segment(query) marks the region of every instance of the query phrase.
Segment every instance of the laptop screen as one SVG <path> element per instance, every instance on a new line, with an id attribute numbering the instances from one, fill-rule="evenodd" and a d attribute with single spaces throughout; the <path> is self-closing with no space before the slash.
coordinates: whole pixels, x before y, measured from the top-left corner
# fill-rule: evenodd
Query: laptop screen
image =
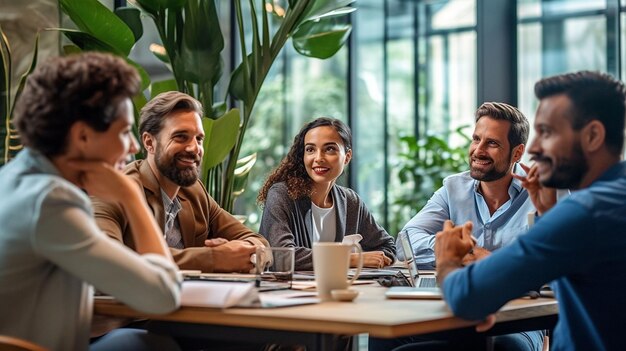
<path id="1" fill-rule="evenodd" d="M 405 260 L 406 267 L 408 271 L 411 284 L 414 287 L 418 286 L 418 282 L 419 274 L 413 250 L 410 241 L 409 237 L 407 232 L 401 231 L 399 234 L 399 240 L 402 252 L 404 256 Z"/>

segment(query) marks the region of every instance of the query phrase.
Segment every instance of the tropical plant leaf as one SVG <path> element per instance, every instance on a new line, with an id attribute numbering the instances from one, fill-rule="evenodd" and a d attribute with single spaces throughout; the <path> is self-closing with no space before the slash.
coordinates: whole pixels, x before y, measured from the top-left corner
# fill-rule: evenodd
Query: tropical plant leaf
<path id="1" fill-rule="evenodd" d="M 0 115 L 2 118 L 0 128 L 0 149 L 2 157 L 0 159 L 0 166 L 8 162 L 9 158 L 8 149 L 9 151 L 9 144 L 8 144 L 11 126 L 10 119 L 11 117 L 9 113 L 10 108 L 11 72 L 11 52 L 7 37 L 5 35 L 0 24 L 0 57 L 1 61 L 0 70 Z"/>
<path id="2" fill-rule="evenodd" d="M 79 1 L 71 0 L 59 0 L 60 5 L 63 10 L 78 27 L 82 31 L 88 33 L 95 38 L 113 48 L 120 53 L 127 56 L 135 42 L 135 38 L 132 31 L 122 20 L 103 5 L 97 0 L 83 0 Z"/>
<path id="3" fill-rule="evenodd" d="M 74 53 L 82 51 L 93 51 L 108 52 L 121 57 L 138 71 L 141 79 L 141 91 L 147 89 L 150 84 L 150 79 L 149 75 L 143 67 L 106 43 L 87 33 L 71 29 L 64 29 L 48 29 L 51 30 L 56 30 L 61 32 L 77 46 L 78 48 L 70 46 L 65 46 L 64 48 L 67 53 Z"/>
<path id="4" fill-rule="evenodd" d="M 131 30 L 135 39 L 135 43 L 142 37 L 143 33 L 143 27 L 140 16 L 141 13 L 139 9 L 131 7 L 121 7 L 116 9 L 115 8 L 115 13 Z"/>
<path id="5" fill-rule="evenodd" d="M 114 54 L 125 57 L 125 55 L 114 47 L 88 33 L 76 30 L 59 28 L 60 29 L 51 29 L 53 30 L 57 30 L 64 34 L 68 39 L 83 51 L 97 51 L 113 53 Z"/>
<path id="6" fill-rule="evenodd" d="M 169 91 L 176 91 L 177 89 L 177 84 L 175 80 L 173 79 L 167 79 L 169 80 L 165 80 L 154 82 L 150 85 L 150 95 L 151 99 L 152 99 L 158 95 L 158 94 Z"/>
<path id="7" fill-rule="evenodd" d="M 29 67 L 26 72 L 23 73 L 20 79 L 15 95 L 16 102 L 23 90 L 25 86 L 28 76 L 35 70 L 37 62 L 38 56 L 38 45 L 40 36 L 38 32 L 35 38 L 35 40 L 32 59 Z M 9 116 L 12 118 L 15 105 L 14 104 L 11 108 Z"/>
<path id="8" fill-rule="evenodd" d="M 181 50 L 174 63 L 176 70 L 181 73 L 183 79 L 199 84 L 207 82 L 217 83 L 222 75 L 222 65 L 221 52 L 224 48 L 224 42 L 214 1 L 190 0 L 185 4 L 185 25 L 183 28 L 183 36 L 181 46 Z"/>
<path id="9" fill-rule="evenodd" d="M 316 0 L 306 15 L 304 20 L 306 21 L 316 19 L 314 18 L 319 18 L 325 14 L 336 10 L 342 8 L 346 7 L 356 1 L 354 0 Z"/>
<path id="10" fill-rule="evenodd" d="M 316 21 L 323 18 L 327 18 L 344 16 L 352 12 L 356 11 L 356 7 L 344 7 L 335 10 L 317 15 L 307 19 L 307 21 Z"/>
<path id="11" fill-rule="evenodd" d="M 147 90 L 150 85 L 150 81 L 151 83 L 150 77 L 146 70 L 140 65 L 134 61 L 126 57 L 121 57 L 124 58 L 126 62 L 133 66 L 138 72 L 140 76 L 141 80 L 141 91 Z"/>
<path id="12" fill-rule="evenodd" d="M 246 101 L 246 97 L 245 86 L 246 84 L 250 85 L 251 83 L 249 77 L 244 77 L 244 73 L 243 66 L 245 62 L 241 62 L 232 73 L 228 90 L 231 95 L 236 99 Z M 248 54 L 248 59 L 246 62 L 250 62 L 252 56 Z M 247 71 L 250 72 L 250 69 Z"/>
<path id="13" fill-rule="evenodd" d="M 244 191 L 246 187 L 249 175 L 252 168 L 256 162 L 257 158 L 257 154 L 256 153 L 247 156 L 237 160 L 237 166 L 234 173 L 233 192 L 234 197 L 241 195 Z"/>
<path id="14" fill-rule="evenodd" d="M 325 59 L 334 55 L 343 45 L 347 39 L 351 31 L 351 26 L 348 24 L 338 24 L 333 20 L 325 18 L 316 22 L 310 21 L 302 24 L 293 35 L 293 46 L 300 54 L 321 59 Z"/>
<path id="15" fill-rule="evenodd" d="M 224 102 L 218 102 L 220 103 L 215 103 L 212 107 L 214 117 L 215 116 L 221 116 L 225 114 L 227 110 L 228 105 Z"/>
<path id="16" fill-rule="evenodd" d="M 159 9 L 160 9 L 160 5 L 158 0 L 135 0 L 136 5 L 142 10 L 150 15 L 154 18 L 156 17 Z"/>
<path id="17" fill-rule="evenodd" d="M 235 144 L 239 132 L 240 118 L 238 109 L 232 109 L 218 119 L 202 118 L 203 125 L 206 136 L 203 144 L 205 152 L 203 157 L 202 166 L 202 174 L 205 175 L 208 170 L 224 161 L 226 157 Z"/>

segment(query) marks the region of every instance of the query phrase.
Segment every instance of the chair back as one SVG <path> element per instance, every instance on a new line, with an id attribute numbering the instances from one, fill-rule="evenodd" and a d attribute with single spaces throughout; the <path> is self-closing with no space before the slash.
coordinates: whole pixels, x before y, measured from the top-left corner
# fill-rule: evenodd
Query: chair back
<path id="1" fill-rule="evenodd" d="M 34 343 L 21 339 L 15 337 L 7 336 L 0 335 L 0 351 L 48 351 L 48 350 Z"/>

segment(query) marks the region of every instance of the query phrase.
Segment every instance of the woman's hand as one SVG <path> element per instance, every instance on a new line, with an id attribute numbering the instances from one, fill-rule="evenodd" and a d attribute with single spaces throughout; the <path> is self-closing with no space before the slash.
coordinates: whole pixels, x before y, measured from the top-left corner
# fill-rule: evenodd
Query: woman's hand
<path id="1" fill-rule="evenodd" d="M 392 260 L 386 256 L 383 251 L 371 251 L 369 252 L 363 252 L 363 267 L 372 268 L 382 268 L 391 264 Z M 350 267 L 357 267 L 359 259 L 359 253 L 352 253 L 350 257 Z"/>
<path id="2" fill-rule="evenodd" d="M 132 180 L 112 166 L 102 161 L 75 160 L 71 160 L 66 164 L 79 173 L 76 185 L 87 192 L 91 196 L 95 196 L 107 201 L 119 202 L 129 196 L 129 192 L 134 192 L 138 193 L 139 188 Z"/>
<path id="3" fill-rule="evenodd" d="M 135 250 L 141 254 L 152 253 L 161 255 L 173 261 L 171 254 L 163 237 L 162 231 L 156 220 L 147 205 L 141 188 L 128 177 L 104 161 L 70 160 L 66 164 L 79 175 L 74 181 L 77 186 L 83 189 L 90 195 L 98 197 L 106 201 L 119 203 L 124 211 L 132 233 L 135 244 Z"/>

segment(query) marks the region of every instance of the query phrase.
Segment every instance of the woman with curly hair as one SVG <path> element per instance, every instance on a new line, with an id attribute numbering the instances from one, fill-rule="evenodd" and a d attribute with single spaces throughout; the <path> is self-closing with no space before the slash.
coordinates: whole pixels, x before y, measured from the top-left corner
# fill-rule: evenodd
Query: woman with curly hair
<path id="1" fill-rule="evenodd" d="M 359 196 L 351 189 L 336 185 L 336 181 L 350 161 L 352 156 L 350 128 L 341 121 L 333 118 L 322 117 L 306 124 L 295 137 L 294 142 L 287 155 L 267 179 L 257 198 L 264 208 L 259 232 L 267 238 L 271 246 L 284 247 L 295 247 L 295 270 L 312 270 L 312 242 L 341 242 L 345 235 L 359 233 L 363 238 L 360 243 L 363 249 L 364 267 L 380 268 L 393 262 L 395 251 L 393 239 L 375 220 Z M 353 253 L 350 263 L 354 268 L 357 264 L 358 256 Z"/>
<path id="2" fill-rule="evenodd" d="M 160 228 L 143 197 L 143 190 L 121 172 L 128 158 L 138 152 L 138 144 L 132 133 L 134 118 L 131 98 L 140 92 L 140 77 L 136 70 L 119 57 L 101 53 L 85 54 L 51 58 L 40 65 L 29 77 L 15 108 L 15 123 L 25 148 L 0 170 L 0 282 L 0 334 L 26 340 L 51 350 L 162 350 L 179 348 L 171 337 L 131 328 L 116 329 L 97 339 L 89 340 L 92 323 L 94 289 L 115 297 L 132 308 L 149 314 L 168 313 L 179 307 L 181 278 L 165 242 Z M 110 239 L 97 227 L 89 195 L 98 196 L 120 204 L 133 230 L 138 248 L 136 253 Z"/>

